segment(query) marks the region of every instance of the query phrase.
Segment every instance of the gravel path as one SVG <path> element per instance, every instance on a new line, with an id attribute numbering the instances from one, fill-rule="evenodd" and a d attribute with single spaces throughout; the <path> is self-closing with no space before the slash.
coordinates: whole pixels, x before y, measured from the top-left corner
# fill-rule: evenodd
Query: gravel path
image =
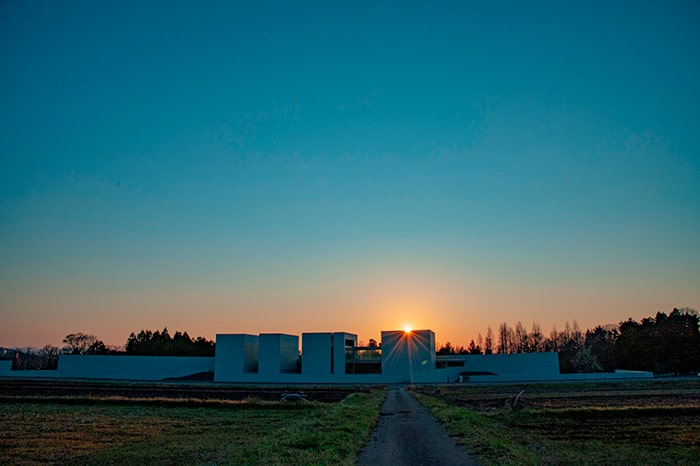
<path id="1" fill-rule="evenodd" d="M 380 423 L 373 431 L 368 442 L 361 452 L 358 461 L 359 466 L 380 465 L 478 465 L 475 459 L 462 447 L 457 445 L 437 420 L 409 394 L 403 389 L 391 389 L 382 407 Z"/>

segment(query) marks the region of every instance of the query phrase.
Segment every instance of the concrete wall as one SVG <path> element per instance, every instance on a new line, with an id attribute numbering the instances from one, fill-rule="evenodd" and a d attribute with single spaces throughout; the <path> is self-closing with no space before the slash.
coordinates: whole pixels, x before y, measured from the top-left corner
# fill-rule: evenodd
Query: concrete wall
<path id="1" fill-rule="evenodd" d="M 320 380 L 329 379 L 331 375 L 335 370 L 335 356 L 333 353 L 333 333 L 324 332 L 326 333 L 302 333 L 302 373 L 305 377 L 316 378 Z"/>
<path id="2" fill-rule="evenodd" d="M 4 375 L 5 372 L 9 372 L 11 370 L 12 362 L 11 360 L 0 360 L 0 375 Z"/>
<path id="3" fill-rule="evenodd" d="M 544 375 L 559 375 L 559 366 L 558 353 L 554 352 L 542 352 L 540 353 L 527 353 L 487 355 L 467 355 L 465 359 L 465 364 L 464 371 L 484 372 L 488 371 L 500 375 L 517 375 L 521 374 Z"/>
<path id="4" fill-rule="evenodd" d="M 226 382 L 294 384 L 302 383 L 373 384 L 383 383 L 381 374 L 345 374 L 346 353 L 346 340 L 353 346 L 357 346 L 357 335 L 344 332 L 325 332 L 319 333 L 312 332 L 302 334 L 303 352 L 301 363 L 301 371 L 299 371 L 298 336 L 282 334 L 261 334 L 259 338 L 258 365 L 259 369 L 257 373 L 242 373 L 240 363 L 231 364 L 229 360 L 242 354 L 241 346 L 244 340 L 238 335 L 217 335 L 216 366 L 215 381 Z"/>
<path id="5" fill-rule="evenodd" d="M 598 382 L 639 379 L 653 379 L 653 372 L 636 371 L 621 372 L 594 373 L 582 373 L 568 374 L 546 375 L 516 375 L 494 376 L 471 376 L 468 382 L 475 383 L 510 383 L 533 382 L 584 382 L 589 381 L 594 382 Z"/>
<path id="6" fill-rule="evenodd" d="M 357 346 L 357 335 L 345 332 L 326 332 L 322 333 L 302 333 L 302 372 L 304 379 L 313 380 L 324 383 L 344 381 L 346 372 L 346 342 L 350 342 L 350 347 Z"/>
<path id="7" fill-rule="evenodd" d="M 409 350 L 410 356 L 409 361 L 411 366 L 412 376 L 412 382 L 419 383 L 434 382 L 436 375 L 436 361 L 435 334 L 430 330 L 411 331 L 413 337 L 409 339 Z"/>
<path id="8" fill-rule="evenodd" d="M 299 367 L 299 337 L 294 335 L 278 334 L 262 334 L 258 336 L 242 334 L 230 334 L 226 335 L 218 334 L 215 361 L 215 381 L 228 382 L 235 382 L 282 383 L 301 383 Z M 281 377 L 287 374 L 291 377 Z"/>
<path id="9" fill-rule="evenodd" d="M 60 355 L 57 372 L 61 378 L 84 378 L 107 379 L 142 380 L 159 380 L 182 377 L 198 373 L 214 371 L 214 357 L 143 356 L 81 355 Z"/>
<path id="10" fill-rule="evenodd" d="M 300 356 L 299 337 L 295 335 L 287 335 L 281 334 L 279 337 L 280 346 L 279 359 L 279 373 L 300 373 Z"/>
<path id="11" fill-rule="evenodd" d="M 210 372 L 214 370 L 214 357 L 179 357 L 157 356 L 124 356 L 102 355 L 59 355 L 58 370 L 34 370 L 10 371 L 11 364 L 0 364 L 0 376 L 28 378 L 67 378 L 141 380 L 162 380 L 168 378 L 177 378 L 203 372 Z"/>
<path id="12" fill-rule="evenodd" d="M 488 376 L 470 376 L 470 381 L 481 380 L 485 378 L 495 379 L 507 377 L 511 379 L 524 376 L 528 377 L 532 380 L 548 380 L 559 375 L 558 353 L 552 352 L 542 353 L 493 354 L 489 355 L 460 355 L 440 356 L 439 361 L 464 361 L 463 367 L 451 367 L 444 369 L 439 369 L 436 379 L 441 382 L 454 382 L 462 372 L 489 372 L 495 374 Z"/>
<path id="13" fill-rule="evenodd" d="M 382 344 L 382 377 L 386 382 L 397 383 L 419 383 L 436 381 L 435 357 L 435 333 L 427 329 L 408 332 L 402 331 L 385 331 L 381 332 Z"/>
<path id="14" fill-rule="evenodd" d="M 649 379 L 654 377 L 653 372 L 624 370 L 616 370 L 612 373 L 585 373 L 565 374 L 561 374 L 558 376 L 558 380 L 567 381 L 585 381 L 598 380 L 603 381 L 614 380 L 637 379 Z"/>
<path id="15" fill-rule="evenodd" d="M 12 371 L 12 360 L 0 360 L 0 377 L 10 377 L 33 378 L 56 378 L 60 375 L 57 370 L 22 370 Z"/>
<path id="16" fill-rule="evenodd" d="M 295 335 L 279 334 L 260 334 L 259 339 L 259 346 L 258 373 L 262 376 L 277 376 L 282 373 L 293 373 L 298 372 L 299 350 L 299 337 Z"/>
<path id="17" fill-rule="evenodd" d="M 245 374 L 258 373 L 259 337 L 255 335 L 241 334 L 217 334 L 216 339 L 215 372 L 215 381 L 224 381 L 240 379 Z"/>
<path id="18" fill-rule="evenodd" d="M 346 375 L 346 341 L 350 341 L 352 342 L 350 346 L 357 346 L 357 336 L 346 332 L 337 332 L 333 334 L 334 374 L 336 377 Z"/>

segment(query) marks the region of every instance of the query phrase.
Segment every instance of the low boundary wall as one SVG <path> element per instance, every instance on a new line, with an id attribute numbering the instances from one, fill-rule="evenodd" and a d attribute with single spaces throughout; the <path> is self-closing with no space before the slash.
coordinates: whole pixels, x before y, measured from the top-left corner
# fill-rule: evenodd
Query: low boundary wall
<path id="1" fill-rule="evenodd" d="M 203 372 L 214 372 L 214 357 L 187 357 L 165 356 L 118 356 L 66 355 L 59 358 L 58 371 L 61 378 L 88 378 L 111 379 L 146 380 L 162 380 L 168 378 L 177 378 Z"/>
<path id="2" fill-rule="evenodd" d="M 58 370 L 29 370 L 15 371 L 11 370 L 12 361 L 0 361 L 0 376 L 9 377 L 39 378 L 107 379 L 128 380 L 147 380 L 151 381 L 184 377 L 198 373 L 214 371 L 214 357 L 144 356 L 92 355 L 59 355 Z"/>

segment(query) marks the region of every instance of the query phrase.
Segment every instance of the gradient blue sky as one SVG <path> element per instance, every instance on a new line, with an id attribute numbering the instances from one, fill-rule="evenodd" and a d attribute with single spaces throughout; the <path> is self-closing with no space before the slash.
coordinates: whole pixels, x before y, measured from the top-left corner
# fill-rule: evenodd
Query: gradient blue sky
<path id="1" fill-rule="evenodd" d="M 58 344 L 67 332 L 91 332 L 109 344 L 122 345 L 131 331 L 166 327 L 212 338 L 219 332 L 351 331 L 367 342 L 385 328 L 433 328 L 439 341 L 463 344 L 501 322 L 539 322 L 545 331 L 575 319 L 583 329 L 684 306 L 700 309 L 700 2 L 240 2 L 6 1 L 0 4 L 0 346 Z"/>

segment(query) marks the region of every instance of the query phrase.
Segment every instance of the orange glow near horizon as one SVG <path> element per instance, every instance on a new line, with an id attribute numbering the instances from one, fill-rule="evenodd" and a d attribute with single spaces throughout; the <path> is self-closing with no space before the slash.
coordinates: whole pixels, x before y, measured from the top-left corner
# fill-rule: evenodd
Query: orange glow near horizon
<path id="1" fill-rule="evenodd" d="M 404 328 L 404 332 L 407 334 L 410 334 L 412 330 L 410 326 L 409 328 L 408 326 Z"/>

